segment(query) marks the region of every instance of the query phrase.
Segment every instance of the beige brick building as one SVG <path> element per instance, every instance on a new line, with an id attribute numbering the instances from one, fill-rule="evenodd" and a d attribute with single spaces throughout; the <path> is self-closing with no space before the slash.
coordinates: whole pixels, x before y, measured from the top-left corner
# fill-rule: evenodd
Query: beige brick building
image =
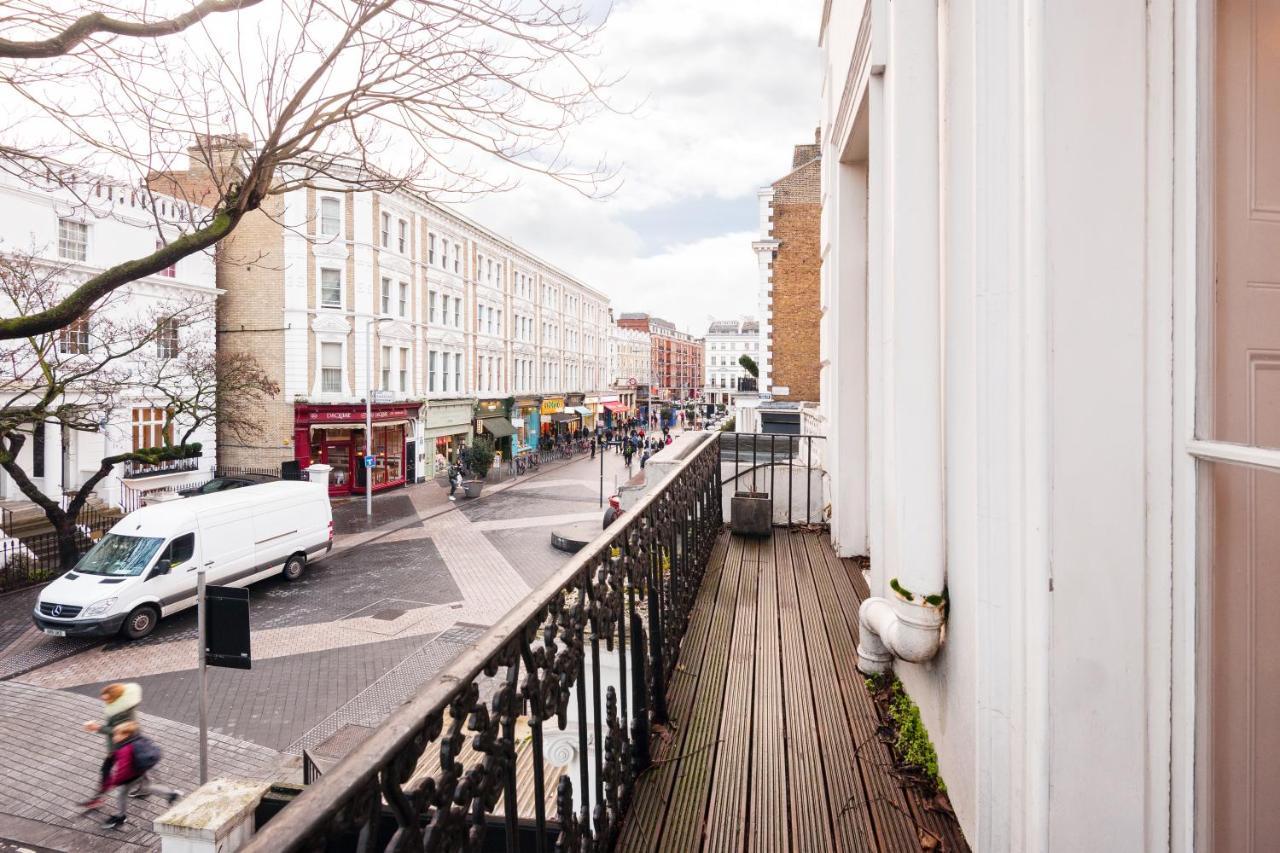
<path id="1" fill-rule="evenodd" d="M 816 144 L 795 145 L 791 172 L 759 191 L 761 237 L 753 243 L 760 270 L 761 345 L 760 391 L 771 392 L 776 400 L 818 402 L 820 395 L 820 268 L 821 170 L 820 147 Z"/>

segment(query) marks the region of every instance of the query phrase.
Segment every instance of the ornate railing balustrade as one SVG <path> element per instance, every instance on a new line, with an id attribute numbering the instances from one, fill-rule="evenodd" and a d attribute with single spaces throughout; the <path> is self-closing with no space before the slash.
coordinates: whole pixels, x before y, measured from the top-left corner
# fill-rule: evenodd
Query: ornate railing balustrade
<path id="1" fill-rule="evenodd" d="M 368 739 L 259 829 L 247 850 L 260 853 L 324 849 L 449 851 L 488 848 L 589 851 L 610 849 L 629 803 L 635 778 L 649 766 L 652 725 L 666 723 L 666 689 L 715 538 L 722 525 L 719 434 L 703 435 L 668 476 L 541 587 L 494 625 L 473 649 L 458 658 L 391 715 Z M 548 809 L 546 738 L 563 732 L 571 719 L 576 721 L 576 760 L 558 780 L 553 808 Z M 532 822 L 518 812 L 532 792 Z M 516 773 L 522 752 L 532 771 Z M 518 726 L 529 731 L 528 743 L 517 737 Z"/>

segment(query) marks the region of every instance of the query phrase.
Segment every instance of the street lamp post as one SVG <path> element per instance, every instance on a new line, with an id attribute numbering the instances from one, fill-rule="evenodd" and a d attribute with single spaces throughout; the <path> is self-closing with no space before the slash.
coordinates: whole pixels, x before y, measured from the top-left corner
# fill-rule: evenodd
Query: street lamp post
<path id="1" fill-rule="evenodd" d="M 372 468 L 365 463 L 365 459 L 372 455 L 372 401 L 374 389 L 373 338 L 374 327 L 385 318 L 378 318 L 371 315 L 366 328 L 366 350 L 367 390 L 365 402 L 366 406 L 366 417 L 365 454 L 360 463 L 364 468 L 366 507 L 366 519 L 372 518 Z"/>

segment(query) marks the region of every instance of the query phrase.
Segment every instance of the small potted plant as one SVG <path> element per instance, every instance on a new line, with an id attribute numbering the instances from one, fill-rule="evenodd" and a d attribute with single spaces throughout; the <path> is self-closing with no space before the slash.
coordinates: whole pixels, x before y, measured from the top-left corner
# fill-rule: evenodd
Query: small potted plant
<path id="1" fill-rule="evenodd" d="M 474 498 L 480 496 L 485 479 L 494 461 L 495 453 L 492 440 L 484 437 L 477 437 L 470 447 L 468 458 L 468 466 L 472 475 L 472 479 L 465 480 L 463 486 L 465 497 Z"/>

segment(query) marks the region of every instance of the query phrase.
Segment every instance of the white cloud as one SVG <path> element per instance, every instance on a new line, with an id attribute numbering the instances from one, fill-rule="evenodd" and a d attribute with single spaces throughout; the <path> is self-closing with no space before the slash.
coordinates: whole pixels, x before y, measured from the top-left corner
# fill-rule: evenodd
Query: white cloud
<path id="1" fill-rule="evenodd" d="M 606 200 L 588 200 L 544 180 L 532 180 L 515 190 L 466 205 L 463 211 L 610 295 L 619 309 L 662 315 L 691 331 L 702 332 L 708 315 L 729 317 L 756 313 L 755 263 L 750 244 L 754 234 L 741 230 L 753 222 L 755 190 L 787 173 L 793 145 L 811 141 L 816 126 L 819 81 L 816 38 L 820 9 L 819 0 L 625 0 L 616 5 L 600 45 L 599 63 L 610 73 L 627 75 L 610 97 L 621 106 L 641 105 L 633 113 L 600 115 L 573 133 L 568 150 L 585 163 L 605 156 L 621 169 L 621 187 Z M 731 199 L 742 206 L 742 216 L 726 217 L 724 204 L 706 205 L 712 212 L 687 239 L 658 238 L 627 223 L 645 211 L 694 205 L 709 199 Z"/>

